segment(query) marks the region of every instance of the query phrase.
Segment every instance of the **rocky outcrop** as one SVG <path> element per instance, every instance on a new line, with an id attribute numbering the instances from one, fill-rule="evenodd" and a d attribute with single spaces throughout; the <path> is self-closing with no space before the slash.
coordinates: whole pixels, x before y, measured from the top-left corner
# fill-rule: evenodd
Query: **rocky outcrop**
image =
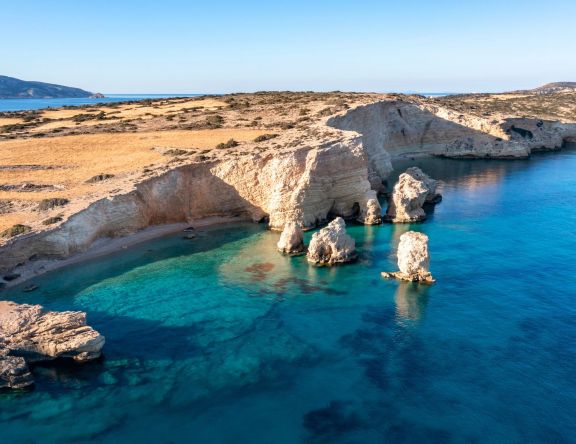
<path id="1" fill-rule="evenodd" d="M 382 276 L 388 278 L 396 278 L 402 280 L 416 282 L 433 283 L 434 279 L 429 271 L 429 266 L 430 258 L 428 248 L 428 238 L 424 233 L 410 231 L 403 234 L 400 238 L 397 254 L 399 272 L 383 272 Z"/>
<path id="2" fill-rule="evenodd" d="M 86 325 L 86 315 L 82 312 L 52 312 L 46 311 L 39 305 L 16 304 L 12 302 L 0 301 L 0 388 L 22 388 L 33 384 L 33 378 L 28 368 L 28 362 L 51 360 L 59 358 L 70 358 L 80 362 L 91 360 L 98 358 L 105 341 L 104 337 L 90 327 Z"/>
<path id="3" fill-rule="evenodd" d="M 6 349 L 2 349 L 0 344 L 0 389 L 8 388 L 9 389 L 21 389 L 29 386 L 34 383 L 33 377 L 24 358 L 13 356 L 9 356 Z"/>
<path id="4" fill-rule="evenodd" d="M 290 255 L 298 255 L 303 254 L 307 251 L 304 245 L 303 231 L 299 224 L 295 222 L 287 222 L 284 227 L 277 245 L 278 250 L 283 254 Z"/>
<path id="5" fill-rule="evenodd" d="M 312 236 L 308 249 L 307 258 L 309 262 L 319 265 L 332 265 L 342 263 L 350 262 L 356 259 L 355 246 L 355 242 L 353 238 L 347 234 L 345 221 L 342 218 L 338 217 Z"/>
<path id="6" fill-rule="evenodd" d="M 369 199 L 366 204 L 365 208 L 361 209 L 359 217 L 357 219 L 358 222 L 368 225 L 380 224 L 382 220 L 382 216 L 381 214 L 382 210 L 380 205 L 377 199 Z"/>
<path id="7" fill-rule="evenodd" d="M 436 181 L 432 179 L 416 167 L 410 167 L 406 171 L 400 175 L 391 195 L 385 219 L 386 220 L 393 223 L 410 223 L 424 220 L 427 217 L 422 206 L 426 203 L 434 204 L 441 200 L 441 196 L 436 190 Z"/>
<path id="8" fill-rule="evenodd" d="M 98 358 L 105 341 L 104 337 L 86 324 L 86 314 L 82 312 L 54 312 L 46 311 L 39 305 L 18 304 L 2 301 L 0 305 L 0 345 L 9 355 L 23 357 L 29 362 L 48 360 L 59 358 L 71 358 L 77 361 L 86 361 Z"/>
<path id="9" fill-rule="evenodd" d="M 328 118 L 327 124 L 335 128 L 360 134 L 368 162 L 369 178 L 372 188 L 380 192 L 386 191 L 386 179 L 393 170 L 392 163 L 394 159 L 418 156 L 435 156 L 457 158 L 502 158 L 506 159 L 527 158 L 533 150 L 550 150 L 559 148 L 566 139 L 576 134 L 576 125 L 572 124 L 525 118 L 512 118 L 501 116 L 482 117 L 474 114 L 467 114 L 432 103 L 421 97 L 415 96 L 405 96 L 397 100 L 389 100 L 358 106 L 345 113 Z"/>

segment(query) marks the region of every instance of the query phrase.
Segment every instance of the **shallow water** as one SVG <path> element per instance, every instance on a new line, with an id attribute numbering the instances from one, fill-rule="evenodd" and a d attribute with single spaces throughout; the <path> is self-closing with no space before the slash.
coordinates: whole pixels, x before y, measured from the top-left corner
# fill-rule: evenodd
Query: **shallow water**
<path id="1" fill-rule="evenodd" d="M 349 227 L 361 251 L 358 263 L 334 268 L 313 268 L 303 258 L 282 257 L 274 251 L 278 234 L 265 231 L 262 225 L 223 226 L 203 231 L 196 240 L 184 240 L 179 234 L 143 244 L 118 254 L 38 278 L 40 289 L 33 293 L 5 292 L 1 296 L 21 302 L 39 303 L 56 310 L 74 309 L 88 311 L 88 322 L 107 337 L 103 361 L 85 365 L 35 367 L 36 387 L 32 392 L 0 395 L 1 442 L 114 442 L 275 443 L 484 442 L 576 442 L 576 340 L 576 265 L 573 259 L 576 246 L 576 151 L 563 151 L 520 161 L 455 161 L 434 159 L 416 161 L 441 182 L 444 199 L 425 223 L 408 226 Z M 380 279 L 380 270 L 394 270 L 394 251 L 400 235 L 409 228 L 429 234 L 435 285 L 428 287 Z"/>
<path id="2" fill-rule="evenodd" d="M 111 103 L 128 101 L 177 97 L 194 97 L 201 94 L 110 94 L 103 98 L 62 98 L 44 99 L 40 98 L 36 99 L 0 99 L 0 112 L 13 111 L 33 110 L 51 108 L 55 108 L 65 106 L 76 106 Z"/>

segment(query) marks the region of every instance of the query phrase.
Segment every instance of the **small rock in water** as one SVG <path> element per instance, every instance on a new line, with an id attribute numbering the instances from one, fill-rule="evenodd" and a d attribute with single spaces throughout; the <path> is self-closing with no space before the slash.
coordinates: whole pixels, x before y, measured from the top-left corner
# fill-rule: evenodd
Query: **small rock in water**
<path id="1" fill-rule="evenodd" d="M 407 281 L 417 282 L 432 283 L 435 281 L 429 271 L 429 264 L 430 258 L 428 250 L 428 236 L 418 232 L 410 231 L 405 233 L 400 237 L 400 241 L 397 252 L 399 272 L 382 272 L 382 276 L 388 278 L 395 278 Z"/>
<path id="2" fill-rule="evenodd" d="M 27 362 L 42 361 L 60 358 L 71 358 L 77 361 L 86 361 L 98 358 L 105 341 L 104 337 L 86 324 L 86 315 L 82 312 L 56 312 L 46 311 L 39 305 L 18 304 L 6 301 L 0 301 L 0 387 L 21 388 L 32 384 L 33 380 L 28 370 Z"/>
<path id="3" fill-rule="evenodd" d="M 309 262 L 320 265 L 333 265 L 339 263 L 343 263 L 350 262 L 356 259 L 355 246 L 355 242 L 353 238 L 347 234 L 345 221 L 340 216 L 319 231 L 313 234 L 308 250 L 307 258 Z"/>
<path id="4" fill-rule="evenodd" d="M 287 222 L 284 227 L 277 245 L 278 250 L 283 254 L 292 255 L 297 255 L 304 254 L 306 251 L 303 238 L 303 231 L 299 223 L 293 222 Z"/>
<path id="5" fill-rule="evenodd" d="M 399 175 L 399 179 L 394 187 L 393 191 L 386 214 L 385 220 L 394 223 L 407 223 L 421 221 L 427 218 L 422 206 L 426 203 L 433 204 L 440 202 L 442 198 L 440 194 L 436 191 L 437 184 L 436 180 L 432 179 L 423 172 L 418 167 L 409 167 L 404 174 Z"/>

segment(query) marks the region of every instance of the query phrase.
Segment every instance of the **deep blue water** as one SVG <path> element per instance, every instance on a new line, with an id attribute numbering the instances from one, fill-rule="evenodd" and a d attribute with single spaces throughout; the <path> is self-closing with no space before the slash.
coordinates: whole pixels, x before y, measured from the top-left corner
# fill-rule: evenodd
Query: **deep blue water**
<path id="1" fill-rule="evenodd" d="M 50 365 L 34 368 L 37 383 L 34 392 L 0 394 L 0 441 L 8 443 L 56 442 L 173 443 L 576 443 L 576 260 L 576 151 L 567 150 L 518 161 L 421 160 L 416 162 L 441 182 L 444 199 L 425 223 L 411 225 L 349 226 L 361 253 L 356 264 L 330 268 L 309 267 L 304 258 L 285 258 L 274 251 L 278 235 L 252 224 L 208 228 L 194 241 L 175 235 L 136 246 L 115 255 L 49 274 L 37 280 L 41 288 L 34 293 L 6 292 L 1 296 L 21 302 L 39 303 L 56 310 L 74 309 L 88 311 L 88 322 L 107 337 L 103 361 L 85 365 Z M 431 267 L 438 283 L 430 287 L 381 279 L 379 271 L 395 269 L 394 251 L 400 235 L 410 228 L 430 235 Z"/>
<path id="2" fill-rule="evenodd" d="M 77 106 L 90 104 L 109 103 L 149 99 L 155 99 L 177 97 L 193 97 L 202 95 L 200 94 L 109 94 L 104 98 L 81 98 L 27 99 L 0 99 L 0 112 L 13 111 L 33 110 L 51 108 L 56 108 L 64 106 Z"/>

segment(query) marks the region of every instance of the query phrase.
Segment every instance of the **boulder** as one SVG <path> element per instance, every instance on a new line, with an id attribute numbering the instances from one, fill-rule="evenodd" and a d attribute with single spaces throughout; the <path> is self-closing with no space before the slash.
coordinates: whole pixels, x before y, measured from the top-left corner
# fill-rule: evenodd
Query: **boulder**
<path id="1" fill-rule="evenodd" d="M 436 190 L 436 181 L 432 179 L 416 167 L 411 167 L 406 170 L 406 172 L 400 175 L 398 181 L 394 187 L 385 218 L 388 221 L 394 223 L 407 223 L 425 220 L 426 216 L 422 206 L 426 203 L 434 204 L 441 200 L 441 196 Z"/>
<path id="2" fill-rule="evenodd" d="M 19 389 L 27 387 L 34 383 L 33 377 L 24 358 L 8 355 L 8 351 L 4 349 L 0 349 L 0 389 L 6 388 L 13 389 Z"/>
<path id="3" fill-rule="evenodd" d="M 320 265 L 333 265 L 339 263 L 344 263 L 352 261 L 356 259 L 355 246 L 355 242 L 353 238 L 346 233 L 346 224 L 342 218 L 338 217 L 331 222 L 319 231 L 313 234 L 308 250 L 307 258 L 309 262 Z"/>
<path id="4" fill-rule="evenodd" d="M 281 234 L 279 242 L 277 244 L 277 248 L 281 253 L 289 255 L 297 255 L 304 254 L 306 251 L 303 238 L 303 231 L 299 223 L 293 222 L 287 222 L 284 226 L 284 228 Z"/>
<path id="5" fill-rule="evenodd" d="M 397 254 L 399 272 L 383 272 L 381 275 L 387 278 L 395 278 L 407 281 L 418 282 L 433 283 L 434 279 L 429 271 L 429 266 L 430 258 L 428 248 L 428 236 L 418 232 L 410 231 L 403 234 L 400 238 Z"/>
<path id="6" fill-rule="evenodd" d="M 360 214 L 357 220 L 362 223 L 367 225 L 371 225 L 380 224 L 382 220 L 381 211 L 381 207 L 377 199 L 370 199 L 366 201 L 365 206 L 360 208 Z"/>
<path id="7" fill-rule="evenodd" d="M 16 304 L 12 302 L 2 301 L 0 305 L 0 342 L 9 355 L 23 357 L 29 362 L 48 360 L 59 358 L 71 358 L 77 361 L 85 361 L 98 358 L 105 341 L 104 337 L 86 324 L 86 314 L 82 312 L 54 312 L 46 311 L 39 305 Z"/>

